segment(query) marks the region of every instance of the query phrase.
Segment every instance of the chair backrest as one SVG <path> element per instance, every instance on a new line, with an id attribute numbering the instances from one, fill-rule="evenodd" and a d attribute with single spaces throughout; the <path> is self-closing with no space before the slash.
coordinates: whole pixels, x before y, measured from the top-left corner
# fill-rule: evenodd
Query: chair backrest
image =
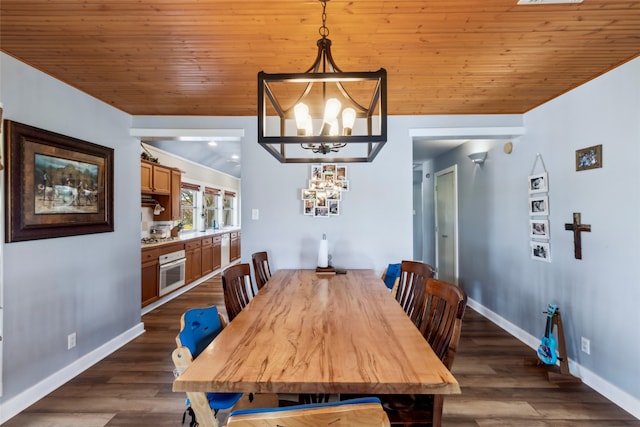
<path id="1" fill-rule="evenodd" d="M 401 262 L 400 273 L 400 278 L 397 291 L 395 297 L 407 314 L 416 325 L 420 323 L 424 299 L 424 292 L 427 279 L 434 277 L 434 269 L 429 265 L 421 262 L 405 260 Z"/>
<path id="2" fill-rule="evenodd" d="M 384 271 L 382 275 L 382 279 L 387 287 L 388 288 L 393 291 L 395 289 L 397 293 L 397 284 L 399 280 L 401 264 L 397 263 L 395 264 L 389 264 L 387 268 Z"/>
<path id="3" fill-rule="evenodd" d="M 451 369 L 460 338 L 463 317 L 467 301 L 467 297 L 464 291 L 456 285 L 437 279 L 429 278 L 426 283 L 423 310 L 418 328 L 430 345 L 436 354 L 443 362 L 447 368 Z"/>
<path id="4" fill-rule="evenodd" d="M 179 376 L 192 362 L 213 340 L 222 330 L 226 325 L 226 320 L 222 314 L 218 312 L 216 305 L 204 308 L 198 308 L 187 310 L 181 317 L 181 324 L 180 331 L 176 337 L 177 348 L 172 352 L 172 357 L 175 367 L 174 375 Z M 220 393 L 188 392 L 187 406 L 189 404 L 196 415 L 199 425 L 204 426 L 219 426 L 213 411 L 232 408 L 242 397 L 242 393 Z"/>
<path id="5" fill-rule="evenodd" d="M 211 306 L 204 308 L 196 308 L 188 310 L 181 316 L 180 324 L 181 324 L 180 332 L 176 337 L 176 343 L 178 347 L 186 347 L 190 352 L 193 359 L 197 357 L 222 330 L 224 326 L 216 306 Z"/>
<path id="6" fill-rule="evenodd" d="M 293 427 L 320 427 L 324 426 L 337 427 L 386 427 L 390 426 L 389 420 L 378 398 L 364 398 L 335 402 L 275 408 L 238 410 L 231 413 L 227 422 L 227 427 L 276 427 L 280 426 Z"/>
<path id="7" fill-rule="evenodd" d="M 229 320 L 232 321 L 253 298 L 253 286 L 251 280 L 251 271 L 249 263 L 241 263 L 229 267 L 221 273 L 223 289 L 225 306 Z"/>
<path id="8" fill-rule="evenodd" d="M 270 278 L 271 274 L 269 265 L 267 252 L 257 252 L 252 255 L 252 260 L 254 268 L 256 286 L 259 291 L 262 288 Z"/>

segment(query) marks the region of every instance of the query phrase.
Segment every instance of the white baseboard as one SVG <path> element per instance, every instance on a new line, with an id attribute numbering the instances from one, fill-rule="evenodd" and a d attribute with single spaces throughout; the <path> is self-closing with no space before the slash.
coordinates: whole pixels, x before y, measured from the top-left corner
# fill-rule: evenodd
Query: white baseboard
<path id="1" fill-rule="evenodd" d="M 6 401 L 0 403 L 0 425 L 4 423 L 42 398 L 95 364 L 118 349 L 145 332 L 143 323 L 140 323 L 122 334 L 107 342 L 98 348 L 76 360 L 69 365 L 61 369 L 52 375 L 21 393 Z"/>
<path id="2" fill-rule="evenodd" d="M 587 385 L 635 417 L 640 419 L 640 399 L 635 397 L 615 386 L 591 371 L 583 367 L 569 358 L 569 369 L 571 374 L 581 379 L 583 383 Z M 536 351 L 540 342 L 540 338 L 532 335 L 508 321 L 489 309 L 483 306 L 469 297 L 467 305 L 489 320 Z"/>

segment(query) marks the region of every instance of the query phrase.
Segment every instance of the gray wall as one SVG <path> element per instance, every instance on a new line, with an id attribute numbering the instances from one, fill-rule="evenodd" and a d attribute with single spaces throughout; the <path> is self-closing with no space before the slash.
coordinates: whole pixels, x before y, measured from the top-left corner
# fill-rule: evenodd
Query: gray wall
<path id="1" fill-rule="evenodd" d="M 472 142 L 437 159 L 436 171 L 458 163 L 460 214 L 460 280 L 470 298 L 517 328 L 535 337 L 543 336 L 545 319 L 542 313 L 548 303 L 557 303 L 562 313 L 570 359 L 586 382 L 617 397 L 617 401 L 640 418 L 640 354 L 639 313 L 640 287 L 636 267 L 640 259 L 640 223 L 638 214 L 640 207 L 640 169 L 637 164 L 640 154 L 640 58 L 628 63 L 524 115 L 526 135 L 515 141 L 512 155 L 503 154 L 502 144 L 493 143 L 483 166 L 473 165 L 466 156 L 475 149 Z M 551 263 L 531 260 L 529 254 L 527 177 L 531 172 L 538 152 L 542 156 L 548 173 L 549 191 Z M 575 149 L 603 144 L 603 168 L 594 170 L 575 172 Z M 572 212 L 582 212 L 582 222 L 592 226 L 592 232 L 582 234 L 582 261 L 574 258 L 572 233 L 564 230 L 564 224 L 572 222 Z M 591 356 L 580 351 L 581 335 L 591 340 Z M 543 172 L 539 161 L 535 173 Z"/>
<path id="2" fill-rule="evenodd" d="M 430 127 L 445 127 L 457 124 L 462 127 L 501 126 L 520 126 L 520 116 L 440 116 L 418 117 L 393 116 L 388 119 L 388 142 L 373 163 L 347 165 L 351 190 L 343 195 L 341 216 L 322 219 L 303 215 L 299 192 L 308 184 L 310 165 L 281 164 L 255 142 L 257 138 L 255 125 L 245 129 L 245 140 L 242 147 L 242 260 L 249 263 L 252 252 L 267 250 L 274 269 L 289 268 L 315 268 L 318 246 L 322 233 L 327 235 L 334 266 L 350 268 L 371 268 L 380 273 L 390 263 L 413 258 L 413 178 L 411 129 Z M 260 209 L 260 220 L 251 220 L 251 209 Z"/>
<path id="3" fill-rule="evenodd" d="M 3 244 L 4 335 L 3 376 L 3 406 L 12 398 L 51 376 L 110 341 L 140 324 L 140 243 L 139 144 L 129 137 L 130 116 L 82 93 L 4 54 L 0 54 L 1 101 L 4 105 L 4 118 L 88 141 L 115 149 L 114 192 L 115 232 Z M 77 335 L 77 347 L 67 351 L 67 335 L 75 331 Z M 0 190 L 4 204 L 4 182 Z"/>

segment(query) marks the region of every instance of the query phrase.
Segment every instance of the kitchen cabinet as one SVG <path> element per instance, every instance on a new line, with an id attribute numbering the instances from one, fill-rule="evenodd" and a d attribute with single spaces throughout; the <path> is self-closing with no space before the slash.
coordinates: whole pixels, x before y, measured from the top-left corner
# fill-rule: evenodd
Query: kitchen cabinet
<path id="1" fill-rule="evenodd" d="M 155 221 L 176 221 L 181 219 L 181 171 L 178 169 L 170 169 L 170 195 L 157 195 L 158 202 L 166 209 L 158 215 L 153 217 Z"/>
<path id="2" fill-rule="evenodd" d="M 142 277 L 141 290 L 141 302 L 143 307 L 158 299 L 159 292 L 158 288 L 159 280 L 159 264 L 158 259 L 160 255 L 160 249 L 143 249 L 142 254 L 141 277 Z"/>
<path id="3" fill-rule="evenodd" d="M 144 161 L 141 161 L 141 192 L 146 193 L 170 195 L 172 190 L 171 182 L 172 180 L 171 168 Z"/>
<path id="4" fill-rule="evenodd" d="M 185 245 L 186 257 L 186 266 L 185 283 L 190 283 L 196 280 L 202 276 L 202 255 L 201 238 L 188 241 Z"/>
<path id="5" fill-rule="evenodd" d="M 206 237 L 201 240 L 201 275 L 204 276 L 212 272 L 213 272 L 213 237 Z"/>
<path id="6" fill-rule="evenodd" d="M 240 231 L 235 231 L 218 234 L 211 234 L 186 240 L 180 240 L 142 248 L 142 263 L 141 267 L 142 277 L 141 302 L 143 307 L 160 299 L 159 283 L 160 279 L 159 268 L 159 259 L 161 255 L 185 249 L 185 284 L 192 283 L 202 277 L 229 266 L 231 240 L 233 243 L 235 260 L 240 257 Z"/>
<path id="7" fill-rule="evenodd" d="M 212 250 L 213 254 L 213 270 L 215 270 L 220 269 L 222 265 L 221 260 L 221 239 L 222 239 L 220 235 L 214 235 L 213 238 Z"/>
<path id="8" fill-rule="evenodd" d="M 240 257 L 241 246 L 240 245 L 240 232 L 230 232 L 230 261 L 232 262 L 239 259 Z"/>

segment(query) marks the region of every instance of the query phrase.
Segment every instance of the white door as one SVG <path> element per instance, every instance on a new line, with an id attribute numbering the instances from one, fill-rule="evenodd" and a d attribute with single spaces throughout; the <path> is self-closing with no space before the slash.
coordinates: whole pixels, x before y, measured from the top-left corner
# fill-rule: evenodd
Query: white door
<path id="1" fill-rule="evenodd" d="M 458 283 L 458 218 L 457 195 L 457 166 L 455 165 L 436 173 L 435 186 L 436 263 L 437 277 L 442 280 L 456 284 Z"/>

